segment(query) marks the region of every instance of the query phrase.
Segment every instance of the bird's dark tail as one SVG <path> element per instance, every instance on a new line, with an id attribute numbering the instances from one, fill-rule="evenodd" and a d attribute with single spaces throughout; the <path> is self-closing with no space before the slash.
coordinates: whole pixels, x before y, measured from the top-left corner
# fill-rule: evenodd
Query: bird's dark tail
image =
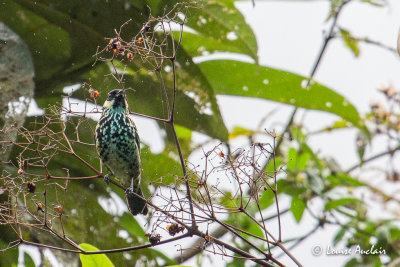
<path id="1" fill-rule="evenodd" d="M 129 210 L 135 216 L 140 213 L 144 215 L 148 214 L 148 208 L 145 200 L 144 200 L 140 198 L 131 192 L 134 192 L 144 198 L 140 185 L 134 189 L 131 187 L 126 190 L 125 195 Z"/>

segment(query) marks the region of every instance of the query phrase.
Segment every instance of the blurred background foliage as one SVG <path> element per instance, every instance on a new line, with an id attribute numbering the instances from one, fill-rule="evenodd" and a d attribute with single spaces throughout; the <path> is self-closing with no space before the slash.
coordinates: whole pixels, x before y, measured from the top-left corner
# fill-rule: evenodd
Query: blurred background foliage
<path id="1" fill-rule="evenodd" d="M 186 158 L 197 148 L 191 144 L 192 131 L 200 132 L 214 139 L 229 143 L 230 139 L 245 136 L 252 140 L 255 135 L 268 133 L 236 127 L 231 132 L 225 127 L 216 98 L 216 94 L 267 99 L 303 108 L 329 112 L 338 115 L 338 122 L 329 129 L 321 129 L 321 133 L 349 127 L 357 127 L 365 141 L 360 142 L 360 165 L 364 162 L 362 151 L 371 139 L 380 134 L 397 131 L 400 124 L 393 121 L 390 116 L 399 119 L 399 114 L 392 112 L 385 115 L 375 107 L 366 118 L 361 118 L 354 106 L 342 96 L 326 86 L 313 81 L 309 87 L 304 86 L 308 79 L 293 73 L 256 64 L 258 49 L 255 35 L 231 0 L 207 1 L 187 2 L 192 7 L 186 15 L 188 31 L 183 32 L 183 41 L 177 55 L 177 85 L 176 116 L 177 132 Z M 24 41 L 31 55 L 34 68 L 34 91 L 33 100 L 47 113 L 54 104 L 59 106 L 68 95 L 62 90 L 66 86 L 87 83 L 100 92 L 98 103 L 103 103 L 108 91 L 120 86 L 109 74 L 110 66 L 105 62 L 95 62 L 95 54 L 98 47 L 105 47 L 108 38 L 115 36 L 114 30 L 130 19 L 133 19 L 124 29 L 122 36 L 128 39 L 137 34 L 146 22 L 150 14 L 154 17 L 165 15 L 179 1 L 167 0 L 78 1 L 32 0 L 3 0 L 0 9 L 0 22 L 8 27 Z M 400 254 L 400 230 L 393 225 L 391 220 L 375 221 L 369 218 L 364 201 L 351 193 L 357 187 L 369 187 L 332 161 L 321 157 L 307 145 L 307 135 L 300 125 L 292 125 L 289 129 L 290 136 L 276 153 L 277 168 L 282 167 L 286 173 L 278 180 L 278 193 L 292 197 L 290 211 L 296 220 L 300 221 L 311 200 L 318 198 L 325 203 L 324 210 L 315 216 L 317 229 L 329 223 L 340 225 L 340 231 L 332 239 L 333 245 L 342 240 L 349 246 L 357 244 L 368 250 L 372 244 L 384 246 L 387 253 L 386 263 Z M 65 230 L 72 239 L 79 243 L 87 243 L 102 249 L 118 248 L 146 242 L 144 236 L 145 230 L 128 214 L 110 214 L 99 205 L 99 199 L 111 199 L 111 194 L 101 179 L 70 181 L 64 213 L 69 217 L 64 223 Z M 135 89 L 129 92 L 130 107 L 136 112 L 163 118 L 168 113 L 162 103 L 159 79 L 144 69 L 140 60 L 128 62 L 121 60 L 127 67 L 125 77 L 126 87 Z M 179 164 L 171 150 L 171 142 L 167 132 L 164 152 L 155 154 L 145 145 L 142 151 L 144 182 L 156 186 L 173 183 L 175 175 L 181 175 Z M 75 145 L 75 152 L 99 170 L 99 161 L 93 145 L 93 130 L 97 121 L 73 117 L 68 121 L 66 135 L 74 141 L 77 128 L 81 139 L 89 145 Z M 155 249 L 147 249 L 129 253 L 129 257 L 113 254 L 107 255 L 115 266 L 129 266 L 136 260 L 147 265 L 174 264 L 173 255 L 164 255 Z M 69 176 L 91 176 L 93 172 L 71 157 L 63 155 L 53 159 L 50 169 L 52 175 L 66 176 L 64 168 L 69 168 Z M 253 59 L 253 63 L 246 63 L 233 60 L 214 60 L 195 64 L 192 58 L 214 52 L 230 52 L 246 55 Z M 262 231 L 242 214 L 234 214 L 226 222 L 234 222 L 253 235 L 262 235 Z M 360 255 L 348 262 L 349 266 L 382 266 L 381 258 L 376 255 Z M 11 266 L 18 264 L 18 248 L 1 253 L 0 266 Z M 64 246 L 45 234 L 24 228 L 30 240 Z M 58 260 L 66 266 L 79 265 L 79 255 L 55 252 Z M 349 32 L 342 29 L 341 34 L 346 44 L 357 56 L 359 52 L 356 41 Z M 269 189 L 260 193 L 261 208 L 266 209 L 274 203 L 274 196 Z M 1 227 L 0 243 L 2 248 L 17 237 L 8 229 Z M 85 101 L 92 101 L 86 88 L 82 87 L 69 97 Z M 24 127 L 29 130 L 34 130 L 43 115 L 25 118 Z M 22 150 L 14 146 L 8 158 L 18 166 L 17 159 Z M 172 78 L 167 69 L 163 73 L 167 88 L 172 88 Z M 384 132 L 368 131 L 365 125 L 372 121 L 376 127 L 372 129 L 385 128 Z M 346 223 L 333 220 L 331 214 L 339 214 L 347 218 Z M 231 262 L 230 266 L 245 266 L 243 261 L 236 259 Z M 26 266 L 34 264 L 29 255 L 24 254 Z M 332 14 L 335 14 L 339 1 L 332 0 Z M 17 102 L 20 96 L 33 97 L 24 91 L 13 100 Z M 128 232 L 128 238 L 122 238 L 118 233 L 123 230 Z M 233 242 L 243 250 L 249 251 L 245 244 Z M 1 99 L 8 93 L 3 88 L 0 92 Z M 49 198 L 57 203 L 57 196 L 50 194 Z M 59 131 L 61 126 L 55 124 L 53 131 Z M 2 112 L 2 127 L 7 113 Z M 10 85 L 8 92 L 19 89 Z M 48 259 L 43 258 L 43 265 L 49 265 Z M 273 171 L 271 164 L 266 167 L 266 171 Z M 5 201 L 8 197 L 2 194 L 0 200 Z M 336 194 L 341 187 L 345 194 Z M 373 1 L 364 1 L 368 4 L 378 4 Z M 115 191 L 123 199 L 121 190 Z M 179 37 L 177 31 L 174 35 L 176 41 Z M 23 141 L 23 137 L 19 136 L 17 141 Z M 160 132 L 165 129 L 160 124 Z"/>

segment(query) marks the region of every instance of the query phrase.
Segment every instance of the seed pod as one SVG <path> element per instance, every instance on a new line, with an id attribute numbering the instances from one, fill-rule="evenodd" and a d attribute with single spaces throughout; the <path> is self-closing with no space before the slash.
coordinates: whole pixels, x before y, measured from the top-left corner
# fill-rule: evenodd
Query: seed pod
<path id="1" fill-rule="evenodd" d="M 184 228 L 183 226 L 183 230 L 182 229 L 178 224 L 172 224 L 167 226 L 167 230 L 168 230 L 170 235 L 173 236 L 182 231 L 185 229 Z"/>
<path id="2" fill-rule="evenodd" d="M 62 212 L 63 208 L 61 205 L 56 205 L 55 208 L 58 212 Z"/>
<path id="3" fill-rule="evenodd" d="M 161 238 L 160 234 L 154 234 L 156 235 L 152 235 L 149 237 L 149 241 L 153 246 L 160 242 Z"/>
<path id="4" fill-rule="evenodd" d="M 43 204 L 40 202 L 38 203 L 37 204 L 37 211 L 41 211 L 44 212 L 43 208 Z"/>
<path id="5" fill-rule="evenodd" d="M 127 59 L 129 60 L 133 59 L 134 56 L 133 53 L 127 53 Z"/>
<path id="6" fill-rule="evenodd" d="M 88 91 L 90 92 L 90 97 L 94 99 L 98 98 L 99 94 L 100 93 L 96 90 L 92 90 Z"/>
<path id="7" fill-rule="evenodd" d="M 29 193 L 34 193 L 36 189 L 36 184 L 33 182 L 28 182 L 27 184 L 27 188 Z"/>

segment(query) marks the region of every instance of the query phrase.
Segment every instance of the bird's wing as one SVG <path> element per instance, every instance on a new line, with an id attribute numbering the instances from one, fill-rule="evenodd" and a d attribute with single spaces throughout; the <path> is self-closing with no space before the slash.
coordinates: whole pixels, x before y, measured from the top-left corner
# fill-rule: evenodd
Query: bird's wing
<path id="1" fill-rule="evenodd" d="M 135 131 L 134 136 L 135 140 L 139 153 L 140 156 L 140 138 L 135 124 L 129 115 L 128 118 L 132 125 L 134 129 L 134 133 Z"/>

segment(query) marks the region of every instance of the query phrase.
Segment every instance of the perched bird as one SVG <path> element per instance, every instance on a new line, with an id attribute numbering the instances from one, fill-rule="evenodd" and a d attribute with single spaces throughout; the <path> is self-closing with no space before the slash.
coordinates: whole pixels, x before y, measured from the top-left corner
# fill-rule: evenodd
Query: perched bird
<path id="1" fill-rule="evenodd" d="M 110 173 L 105 175 L 104 179 L 107 184 L 112 180 L 110 178 L 112 174 L 122 185 L 126 187 L 125 195 L 129 210 L 133 215 L 142 214 L 146 215 L 148 211 L 146 201 L 133 194 L 133 192 L 143 197 L 143 195 L 140 184 L 141 172 L 140 143 L 139 136 L 135 125 L 128 115 L 128 105 L 124 90 L 113 90 L 109 92 L 108 97 L 104 103 L 102 115 L 96 127 L 95 136 L 96 147 L 99 155 L 104 165 L 106 166 Z"/>

